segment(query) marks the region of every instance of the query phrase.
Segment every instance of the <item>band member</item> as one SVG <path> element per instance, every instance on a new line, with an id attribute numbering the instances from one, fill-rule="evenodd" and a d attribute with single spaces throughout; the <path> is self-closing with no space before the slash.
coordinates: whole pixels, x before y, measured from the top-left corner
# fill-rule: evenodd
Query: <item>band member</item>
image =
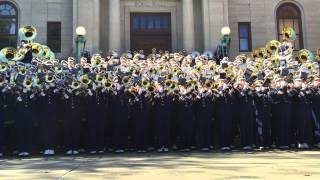
<path id="1" fill-rule="evenodd" d="M 292 98 L 292 109 L 293 109 L 292 113 L 293 121 L 296 125 L 296 131 L 298 146 L 298 148 L 303 149 L 308 149 L 313 142 L 313 127 L 312 129 L 313 123 L 312 113 L 311 96 L 311 91 L 307 86 L 302 78 L 296 78 L 294 81 L 294 86 L 291 91 L 293 97 Z"/>
<path id="2" fill-rule="evenodd" d="M 258 145 L 262 148 L 270 148 L 271 144 L 271 100 L 269 92 L 269 88 L 264 86 L 262 81 L 258 80 L 255 84 L 255 94 L 254 99 L 256 110 L 256 121 L 257 125 Z"/>
<path id="3" fill-rule="evenodd" d="M 291 96 L 288 89 L 288 84 L 283 78 L 279 77 L 275 80 L 275 87 L 272 91 L 271 94 L 273 105 L 272 109 L 272 113 L 273 123 L 275 123 L 275 126 L 273 128 L 275 134 L 275 138 L 276 144 L 280 149 L 288 149 L 291 141 L 290 137 L 292 121 L 291 120 Z"/>
<path id="4" fill-rule="evenodd" d="M 151 96 L 154 91 L 154 87 L 147 87 L 146 91 L 141 90 L 143 89 L 138 89 L 139 93 L 138 92 L 138 96 L 132 98 L 136 98 L 136 100 L 133 99 L 131 100 L 136 102 L 131 106 L 132 110 L 132 114 L 133 120 L 135 127 L 135 132 L 134 136 L 135 142 L 135 149 L 136 147 L 138 153 L 145 153 L 147 150 L 149 129 L 150 119 L 150 114 L 151 110 L 152 102 Z M 148 85 L 151 86 L 153 85 Z M 153 88 L 152 90 L 150 89 Z"/>
<path id="5" fill-rule="evenodd" d="M 315 138 L 314 138 L 316 145 L 314 145 L 318 148 L 320 148 L 320 90 L 320 78 L 316 77 L 318 78 L 315 78 L 312 84 L 312 90 L 313 94 L 312 99 L 313 110 L 314 128 L 315 128 L 314 132 Z"/>
<path id="6" fill-rule="evenodd" d="M 240 129 L 240 133 L 241 143 L 244 151 L 245 150 L 251 150 L 254 143 L 253 140 L 255 128 L 254 129 L 255 115 L 253 97 L 253 93 L 248 83 L 245 78 L 239 78 L 238 82 L 235 84 L 236 94 L 236 102 L 235 106 L 237 111 L 236 110 L 236 115 L 239 125 Z"/>
<path id="7" fill-rule="evenodd" d="M 113 135 L 113 149 L 114 147 L 116 153 L 122 153 L 125 151 L 127 139 L 128 119 L 128 95 L 125 91 L 124 87 L 122 87 L 118 84 L 115 85 L 117 90 L 116 94 L 113 94 L 113 97 L 111 101 L 112 106 L 110 107 L 112 111 L 112 116 L 113 132 L 112 137 Z"/>
<path id="8" fill-rule="evenodd" d="M 63 118 L 64 128 L 64 135 L 66 151 L 66 155 L 75 155 L 79 154 L 80 133 L 81 119 L 81 115 L 79 111 L 80 105 L 80 98 L 79 85 L 77 81 L 74 81 L 72 85 L 74 89 L 69 89 L 63 92 L 63 95 L 65 99 L 65 103 L 66 112 L 67 112 L 64 119 Z"/>
<path id="9" fill-rule="evenodd" d="M 172 111 L 170 95 L 166 94 L 168 93 L 166 89 L 164 89 L 162 85 L 159 85 L 154 99 L 153 116 L 153 118 L 155 122 L 155 128 L 154 126 L 155 132 L 155 136 L 156 134 L 158 152 L 167 152 L 169 151 L 170 139 L 170 135 L 171 121 Z M 162 113 L 165 112 L 167 113 Z"/>
<path id="10" fill-rule="evenodd" d="M 196 97 L 195 106 L 195 110 L 197 125 L 198 143 L 198 147 L 199 147 L 201 151 L 208 151 L 210 147 L 212 140 L 213 133 L 212 128 L 212 123 L 214 115 L 214 98 L 211 89 L 201 87 L 199 91 L 199 94 L 197 99 Z M 211 83 L 208 79 L 207 83 L 209 87 L 211 87 Z"/>
<path id="11" fill-rule="evenodd" d="M 94 90 L 88 89 L 88 96 L 89 100 L 88 105 L 88 116 L 89 134 L 90 154 L 94 154 L 98 153 L 100 154 L 104 152 L 105 144 L 105 132 L 106 118 L 106 114 L 108 106 L 107 101 L 107 97 L 104 92 L 102 92 L 103 87 L 102 89 L 101 85 Z"/>
<path id="12" fill-rule="evenodd" d="M 33 91 L 32 93 L 30 89 L 31 82 L 29 78 L 30 77 L 25 77 L 23 84 L 24 89 L 17 89 L 16 92 L 16 114 L 15 118 L 16 124 L 17 140 L 18 156 L 21 157 L 25 157 L 30 156 L 32 146 L 33 118 L 33 113 L 32 100 L 34 97 Z"/>
<path id="13" fill-rule="evenodd" d="M 230 87 L 227 83 L 226 77 L 226 73 L 220 73 L 219 85 L 217 89 L 217 93 L 215 95 L 215 117 L 217 121 L 218 127 L 219 144 L 222 151 L 230 151 L 233 139 L 232 125 L 234 116 L 233 115 L 234 110 L 233 104 L 234 96 L 235 92 Z"/>

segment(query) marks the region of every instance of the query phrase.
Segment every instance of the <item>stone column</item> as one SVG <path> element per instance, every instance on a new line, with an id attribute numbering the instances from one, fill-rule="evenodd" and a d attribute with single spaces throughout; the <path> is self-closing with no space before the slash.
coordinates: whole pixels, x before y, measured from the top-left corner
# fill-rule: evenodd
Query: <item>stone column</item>
<path id="1" fill-rule="evenodd" d="M 204 50 L 210 50 L 212 51 L 210 35 L 210 22 L 209 5 L 209 0 L 202 0 L 202 5 L 203 21 L 203 30 L 204 46 Z"/>
<path id="2" fill-rule="evenodd" d="M 183 48 L 189 52 L 191 52 L 194 50 L 195 42 L 194 29 L 194 25 L 193 0 L 182 0 L 182 6 L 183 24 Z"/>
<path id="3" fill-rule="evenodd" d="M 121 31 L 120 12 L 120 0 L 109 0 L 109 48 L 110 50 L 114 50 L 119 52 L 121 49 Z"/>

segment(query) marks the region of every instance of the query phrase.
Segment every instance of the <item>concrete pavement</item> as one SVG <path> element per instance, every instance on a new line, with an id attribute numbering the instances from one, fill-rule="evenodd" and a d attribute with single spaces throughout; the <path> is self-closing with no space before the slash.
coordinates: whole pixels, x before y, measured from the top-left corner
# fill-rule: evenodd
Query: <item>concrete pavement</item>
<path id="1" fill-rule="evenodd" d="M 202 153 L 198 152 L 188 153 L 176 153 L 162 154 L 152 153 L 144 154 L 128 153 L 120 155 L 116 154 L 108 154 L 101 156 L 85 156 L 69 157 L 59 156 L 46 159 L 47 158 L 38 157 L 27 159 L 0 159 L 0 179 L 6 179 L 10 180 L 19 179 L 39 179 L 43 180 L 56 179 L 76 180 L 81 179 L 117 179 L 121 180 L 125 179 L 150 180 L 171 180 L 176 179 L 185 180 L 194 179 L 198 180 L 225 179 L 320 179 L 320 151 L 289 152 L 287 151 L 273 151 L 271 152 L 253 152 L 249 153 L 243 152 L 222 153 L 218 152 Z"/>

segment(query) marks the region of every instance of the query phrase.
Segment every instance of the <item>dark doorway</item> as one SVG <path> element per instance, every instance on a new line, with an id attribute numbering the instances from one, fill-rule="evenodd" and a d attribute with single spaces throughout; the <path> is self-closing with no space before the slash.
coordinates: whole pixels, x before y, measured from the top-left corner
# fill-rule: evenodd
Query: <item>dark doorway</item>
<path id="1" fill-rule="evenodd" d="M 134 51 L 144 50 L 145 54 L 151 53 L 152 48 L 156 48 L 158 50 L 164 50 L 171 51 L 171 14 L 169 13 L 131 13 L 131 50 Z"/>

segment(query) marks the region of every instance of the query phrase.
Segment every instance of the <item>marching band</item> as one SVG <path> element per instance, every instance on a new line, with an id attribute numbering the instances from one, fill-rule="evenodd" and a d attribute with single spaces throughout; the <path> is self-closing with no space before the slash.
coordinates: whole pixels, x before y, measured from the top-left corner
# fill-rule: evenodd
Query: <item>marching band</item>
<path id="1" fill-rule="evenodd" d="M 6 137 L 4 121 L 15 120 L 16 147 L 19 156 L 29 156 L 32 150 L 34 136 L 32 136 L 35 122 L 39 125 L 41 146 L 44 155 L 54 155 L 58 145 L 64 147 L 66 155 L 75 155 L 80 153 L 79 149 L 85 149 L 91 154 L 103 153 L 108 150 L 120 153 L 133 149 L 140 153 L 147 152 L 151 147 L 157 148 L 158 152 L 167 152 L 171 149 L 178 149 L 185 152 L 197 148 L 203 151 L 208 151 L 214 146 L 224 151 L 229 151 L 236 146 L 246 150 L 276 147 L 282 149 L 295 147 L 303 149 L 320 146 L 320 80 L 319 75 L 320 49 L 315 58 L 312 52 L 305 49 L 295 52 L 291 42 L 295 39 L 295 33 L 291 27 L 285 27 L 283 31 L 283 42 L 273 40 L 267 43 L 266 47 L 255 49 L 252 55 L 241 54 L 234 59 L 223 58 L 220 63 L 216 62 L 211 52 L 186 54 L 185 52 L 175 53 L 153 51 L 148 57 L 139 52 L 125 53 L 119 57 L 114 51 L 106 59 L 95 53 L 91 59 L 82 58 L 78 65 L 72 57 L 58 62 L 48 47 L 33 42 L 37 31 L 32 25 L 20 29 L 20 38 L 27 42 L 18 50 L 11 48 L 3 48 L 0 53 L 0 156 L 3 155 Z M 34 55 L 31 63 L 20 62 L 29 51 Z M 59 134 L 64 140 L 58 142 Z M 59 131 L 60 124 L 63 130 Z"/>

